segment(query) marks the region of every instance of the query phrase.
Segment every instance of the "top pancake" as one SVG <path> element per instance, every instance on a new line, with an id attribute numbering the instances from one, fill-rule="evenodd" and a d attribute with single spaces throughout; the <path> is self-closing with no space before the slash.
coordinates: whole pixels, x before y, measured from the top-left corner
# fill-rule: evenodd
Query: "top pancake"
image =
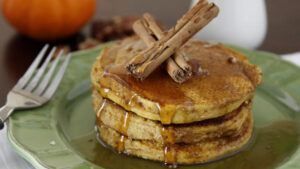
<path id="1" fill-rule="evenodd" d="M 220 44 L 215 45 L 210 43 L 198 41 L 190 41 L 184 46 L 181 49 L 189 59 L 189 63 L 193 66 L 193 76 L 187 81 L 182 84 L 174 82 L 169 76 L 163 66 L 160 67 L 142 82 L 129 75 L 125 74 L 112 74 L 105 71 L 107 66 L 114 64 L 119 64 L 124 62 L 146 48 L 145 44 L 136 37 L 131 37 L 115 44 L 113 47 L 104 49 L 98 59 L 93 66 L 91 77 L 94 87 L 100 92 L 102 96 L 111 100 L 126 109 L 148 119 L 161 121 L 163 124 L 180 123 L 188 123 L 218 117 L 237 109 L 242 103 L 252 98 L 257 85 L 261 83 L 261 70 L 256 66 L 249 63 L 248 58 L 239 53 Z M 236 58 L 236 63 L 229 62 L 232 57 Z"/>

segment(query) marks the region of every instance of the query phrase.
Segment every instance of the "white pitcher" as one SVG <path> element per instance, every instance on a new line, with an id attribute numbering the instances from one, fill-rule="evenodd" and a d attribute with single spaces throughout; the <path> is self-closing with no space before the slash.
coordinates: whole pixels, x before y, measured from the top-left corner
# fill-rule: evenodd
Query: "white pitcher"
<path id="1" fill-rule="evenodd" d="M 254 49 L 260 46 L 264 39 L 266 35 L 267 27 L 267 21 L 265 1 L 263 0 L 207 0 L 213 2 L 219 6 L 220 12 L 217 18 L 216 18 L 197 34 L 196 34 L 194 38 L 202 40 L 207 40 L 227 43 L 236 45 L 244 47 L 250 49 Z M 199 0 L 193 0 L 191 6 L 195 5 Z"/>

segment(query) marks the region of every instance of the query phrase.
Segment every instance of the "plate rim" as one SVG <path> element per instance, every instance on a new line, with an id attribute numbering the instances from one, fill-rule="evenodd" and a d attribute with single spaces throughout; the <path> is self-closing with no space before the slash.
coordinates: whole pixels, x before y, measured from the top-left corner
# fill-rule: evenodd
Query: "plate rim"
<path id="1" fill-rule="evenodd" d="M 15 139 L 15 138 L 11 136 L 10 131 L 11 131 L 10 128 L 11 128 L 9 120 L 8 120 L 6 124 L 7 124 L 7 138 L 10 145 L 16 153 L 17 153 L 33 166 L 34 168 L 41 169 L 47 169 L 39 159 L 33 154 L 28 151 L 26 151 L 25 147 L 21 146 Z"/>

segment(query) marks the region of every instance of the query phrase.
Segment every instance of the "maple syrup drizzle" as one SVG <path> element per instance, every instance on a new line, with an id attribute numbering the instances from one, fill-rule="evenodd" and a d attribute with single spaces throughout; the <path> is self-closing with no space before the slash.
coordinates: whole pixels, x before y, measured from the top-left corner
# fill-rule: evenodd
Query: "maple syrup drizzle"
<path id="1" fill-rule="evenodd" d="M 171 124 L 173 118 L 175 113 L 175 109 L 171 111 L 169 111 L 163 110 L 162 112 L 162 109 L 159 103 L 155 103 L 156 106 L 160 116 L 161 123 L 164 124 Z"/>
<path id="2" fill-rule="evenodd" d="M 136 102 L 137 100 L 137 96 L 139 95 L 135 94 L 133 95 L 132 95 L 128 103 L 129 106 L 133 106 Z"/>
<path id="3" fill-rule="evenodd" d="M 121 129 L 122 133 L 124 133 L 124 135 L 127 135 L 127 131 L 129 126 L 130 118 L 131 113 L 130 115 L 130 113 L 126 111 L 125 115 L 123 116 L 122 117 L 122 123 L 123 121 Z"/>
<path id="4" fill-rule="evenodd" d="M 163 109 L 161 107 L 159 103 L 155 103 L 156 106 L 160 116 L 160 120 L 162 124 L 171 124 L 172 122 L 172 120 L 175 114 L 176 109 L 171 109 L 171 111 L 169 107 L 169 110 Z"/>
<path id="5" fill-rule="evenodd" d="M 168 144 L 175 144 L 174 131 L 174 130 L 173 126 L 163 126 L 161 130 L 161 136 L 162 134 L 163 141 L 165 145 Z"/>
<path id="6" fill-rule="evenodd" d="M 176 156 L 177 152 L 175 147 L 171 145 L 169 146 L 165 146 L 164 149 L 164 163 L 165 165 L 169 165 L 170 168 L 176 168 L 177 164 Z"/>
<path id="7" fill-rule="evenodd" d="M 101 93 L 103 97 L 107 98 L 108 94 L 110 90 L 111 89 L 106 88 L 102 89 L 102 92 Z"/>
<path id="8" fill-rule="evenodd" d="M 119 153 L 123 153 L 125 149 L 125 144 L 124 146 L 126 139 L 127 133 L 130 121 L 130 117 L 131 115 L 130 113 L 126 111 L 124 116 L 121 117 L 122 124 L 121 129 L 121 133 L 118 143 L 118 151 Z"/>
<path id="9" fill-rule="evenodd" d="M 117 149 L 119 153 L 123 153 L 125 149 L 125 145 L 126 137 L 124 135 L 120 135 L 120 138 L 118 144 Z"/>
<path id="10" fill-rule="evenodd" d="M 175 113 L 175 110 L 168 110 L 162 109 L 164 110 L 160 111 L 160 119 L 162 124 L 171 124 L 173 118 Z"/>
<path id="11" fill-rule="evenodd" d="M 174 131 L 172 130 L 174 130 L 173 126 L 169 126 L 167 127 L 163 126 L 161 130 L 161 134 L 163 139 L 164 144 L 163 148 L 164 156 L 164 163 L 167 165 L 171 165 L 172 168 L 176 167 L 177 162 L 176 158 L 177 152 L 175 145 L 174 147 L 175 142 L 174 133 L 173 135 Z"/>
<path id="12" fill-rule="evenodd" d="M 101 115 L 107 103 L 107 99 L 102 99 L 105 101 L 103 101 L 101 106 L 98 110 L 96 114 L 97 120 L 98 118 L 98 123 L 102 122 L 101 121 Z"/>

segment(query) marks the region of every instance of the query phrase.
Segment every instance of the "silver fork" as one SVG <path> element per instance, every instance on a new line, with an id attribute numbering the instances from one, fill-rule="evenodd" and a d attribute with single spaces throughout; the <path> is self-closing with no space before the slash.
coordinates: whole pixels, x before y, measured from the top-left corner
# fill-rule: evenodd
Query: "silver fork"
<path id="1" fill-rule="evenodd" d="M 46 73 L 45 71 L 48 65 L 56 50 L 56 47 L 53 47 L 42 65 L 39 69 L 37 68 L 45 54 L 50 45 L 46 44 L 39 53 L 36 58 L 22 77 L 18 81 L 11 91 L 8 93 L 7 98 L 6 104 L 0 108 L 0 131 L 4 127 L 4 123 L 14 110 L 19 109 L 24 109 L 35 108 L 43 105 L 49 101 L 55 92 L 59 85 L 61 81 L 68 64 L 71 57 L 71 53 L 68 54 L 65 60 L 60 67 L 54 78 L 52 80 L 52 76 L 59 61 L 63 53 L 63 50 L 60 50 L 58 55 L 56 59 L 54 60 L 52 65 Z"/>

